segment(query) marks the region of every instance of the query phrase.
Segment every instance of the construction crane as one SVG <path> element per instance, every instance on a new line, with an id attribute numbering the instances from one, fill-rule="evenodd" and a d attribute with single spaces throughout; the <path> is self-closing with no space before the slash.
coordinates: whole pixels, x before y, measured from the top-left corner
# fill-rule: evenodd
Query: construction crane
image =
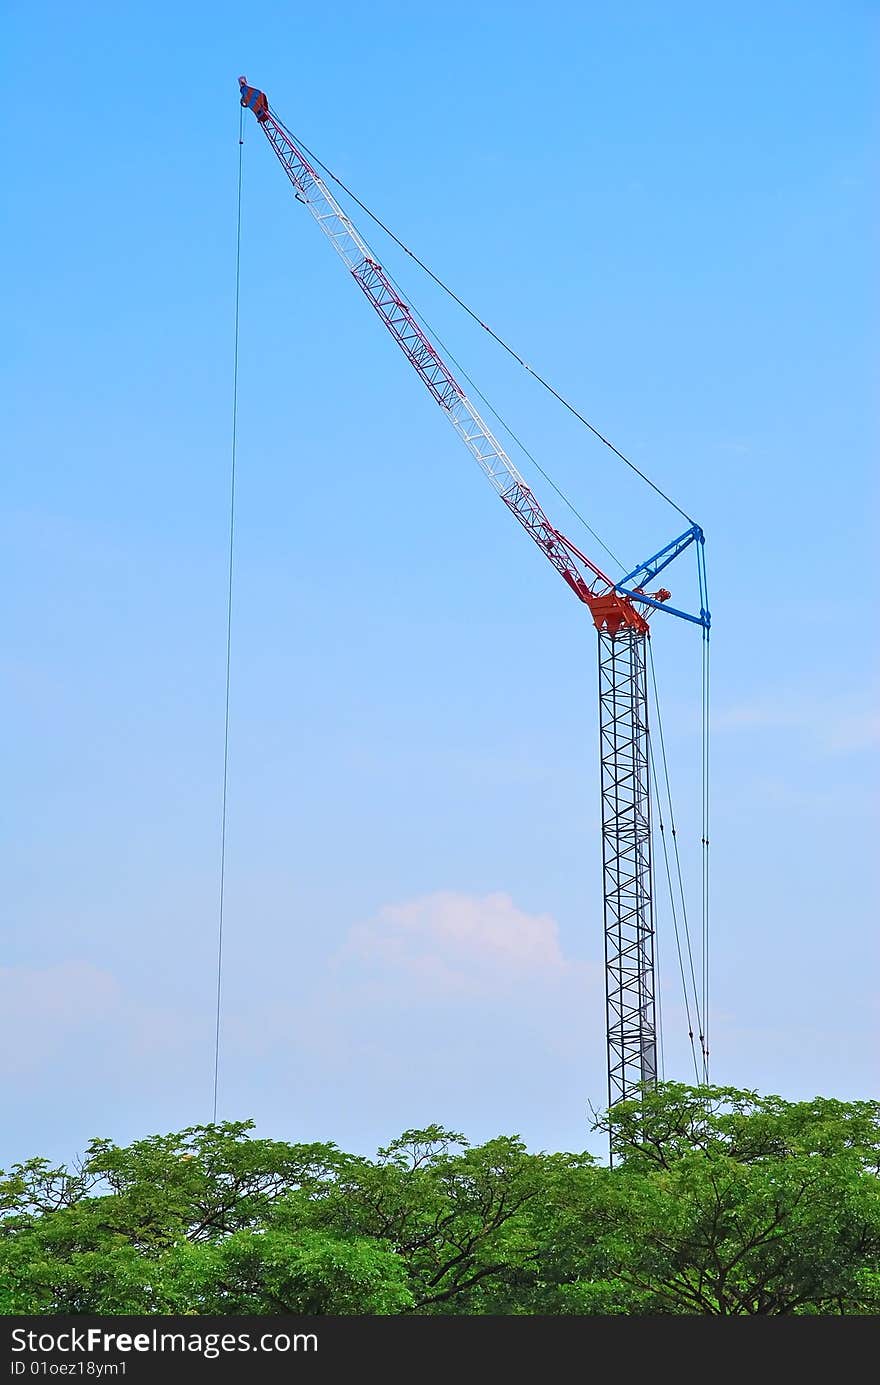
<path id="1" fill-rule="evenodd" d="M 252 111 L 292 185 L 298 202 L 303 203 L 503 502 L 590 613 L 598 635 L 601 801 L 609 1106 L 634 1097 L 657 1081 L 657 1014 L 655 998 L 655 933 L 652 870 L 651 786 L 648 716 L 647 642 L 650 628 L 645 611 L 662 610 L 709 630 L 710 618 L 704 594 L 703 532 L 696 523 L 618 581 L 613 580 L 551 523 L 535 496 L 380 263 L 376 259 L 300 145 L 270 109 L 266 95 L 240 77 L 240 106 Z M 702 607 L 698 614 L 671 607 L 668 589 L 646 590 L 662 571 L 693 544 L 697 549 Z"/>

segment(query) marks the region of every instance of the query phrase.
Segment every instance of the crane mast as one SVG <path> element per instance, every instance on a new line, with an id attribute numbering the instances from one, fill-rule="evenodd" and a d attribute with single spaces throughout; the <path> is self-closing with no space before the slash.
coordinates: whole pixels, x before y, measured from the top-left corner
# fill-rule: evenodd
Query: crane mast
<path id="1" fill-rule="evenodd" d="M 696 526 L 616 584 L 552 524 L 513 462 L 472 403 L 422 326 L 292 135 L 273 114 L 263 93 L 239 79 L 241 105 L 252 110 L 294 189 L 390 333 L 477 462 L 498 495 L 582 603 L 589 607 L 598 634 L 602 836 L 609 1105 L 637 1096 L 643 1085 L 656 1083 L 657 1066 L 648 709 L 646 665 L 648 622 L 635 603 L 659 609 L 671 594 L 663 588 L 648 595 L 643 586 L 695 539 L 702 543 L 702 533 Z M 705 621 L 684 612 L 672 612 L 705 625 Z"/>
<path id="2" fill-rule="evenodd" d="M 624 626 L 613 634 L 600 628 L 598 632 L 601 816 L 605 942 L 607 1066 L 609 1107 L 636 1094 L 644 1083 L 654 1084 L 657 1074 L 653 901 L 646 633 Z"/>

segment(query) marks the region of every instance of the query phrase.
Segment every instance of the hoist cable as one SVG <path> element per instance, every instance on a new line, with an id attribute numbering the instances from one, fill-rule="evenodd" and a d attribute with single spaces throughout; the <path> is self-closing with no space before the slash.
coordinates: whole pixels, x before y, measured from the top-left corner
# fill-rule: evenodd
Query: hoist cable
<path id="1" fill-rule="evenodd" d="M 397 236 L 352 190 L 273 114 L 273 118 L 294 144 L 299 146 L 332 181 L 405 253 L 421 268 L 423 272 L 475 322 L 549 393 L 602 443 L 692 526 L 696 522 L 630 459 L 624 454 L 543 376 L 536 371 L 497 333 L 446 283 Z"/>
<path id="2" fill-rule="evenodd" d="M 650 768 L 658 809 L 658 821 L 668 889 L 670 906 L 686 1016 L 688 1034 L 696 1078 L 699 1084 L 700 1074 L 694 1041 L 694 1028 L 692 1020 L 681 940 L 665 828 L 661 795 L 656 770 L 652 743 L 649 738 L 649 750 Z M 662 1023 L 659 1016 L 660 988 L 658 983 L 655 988 L 658 1007 L 658 1028 L 660 1035 L 662 1053 Z M 655 971 L 657 948 L 655 935 Z"/>
<path id="3" fill-rule="evenodd" d="M 654 940 L 654 966 L 655 986 L 656 1024 L 659 1054 L 659 1069 L 661 1082 L 665 1082 L 666 1077 L 665 1066 L 665 1050 L 661 979 L 662 975 L 660 959 L 659 937 L 655 927 Z"/>
<path id="4" fill-rule="evenodd" d="M 702 633 L 702 695 L 701 718 L 702 764 L 701 768 L 702 790 L 701 856 L 702 862 L 702 909 L 703 1009 L 705 1020 L 705 1043 L 704 1052 L 705 1082 L 709 1082 L 709 1008 L 710 986 L 710 739 L 710 630 L 704 626 Z M 698 566 L 700 577 L 701 601 L 704 609 L 708 610 L 707 576 L 702 545 L 698 545 Z"/>
<path id="5" fill-rule="evenodd" d="M 688 963 L 688 970 L 704 1072 L 706 1065 L 705 1032 L 705 1016 L 700 997 L 702 986 L 698 987 L 681 861 L 677 827 L 674 810 L 657 681 L 652 648 L 649 641 L 648 650 L 664 781 L 669 814 L 670 831 L 672 838 L 679 898 Z"/>
<path id="6" fill-rule="evenodd" d="M 703 642 L 705 675 L 705 688 L 703 708 L 704 741 L 703 784 L 703 894 L 702 898 L 703 924 L 703 1010 L 705 1018 L 705 1081 L 709 1082 L 709 1037 L 708 1026 L 710 971 L 710 910 L 709 809 L 709 714 L 710 680 L 709 658 L 710 646 L 707 631 Z"/>
<path id="7" fill-rule="evenodd" d="M 215 1032 L 212 1119 L 216 1124 L 218 1107 L 222 1004 L 222 982 L 228 782 L 233 592 L 235 518 L 235 490 L 236 472 L 240 297 L 241 232 L 243 156 L 243 126 L 244 108 L 240 115 L 234 307 L 234 332 L 231 446 L 226 606 L 225 704 L 220 849 L 219 907 L 218 913 Z"/>

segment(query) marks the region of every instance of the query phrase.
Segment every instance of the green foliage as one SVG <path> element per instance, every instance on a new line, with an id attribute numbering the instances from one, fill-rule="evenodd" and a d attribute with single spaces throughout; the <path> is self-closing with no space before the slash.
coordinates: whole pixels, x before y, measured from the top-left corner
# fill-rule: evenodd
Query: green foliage
<path id="1" fill-rule="evenodd" d="M 254 1138 L 250 1122 L 204 1126 L 122 1147 L 97 1139 L 73 1168 L 55 1168 L 36 1158 L 0 1177 L 0 1309 L 1 1313 L 421 1314 L 867 1314 L 880 1310 L 880 1104 L 819 1099 L 798 1104 L 728 1088 L 693 1088 L 669 1083 L 597 1121 L 611 1135 L 615 1167 L 606 1169 L 586 1154 L 530 1153 L 516 1137 L 501 1137 L 472 1148 L 461 1134 L 436 1126 L 405 1132 L 371 1159 L 343 1153 L 331 1144 L 294 1144 Z"/>
<path id="2" fill-rule="evenodd" d="M 730 1088 L 695 1089 L 668 1083 L 639 1102 L 622 1103 L 598 1124 L 609 1132 L 619 1164 L 614 1176 L 619 1200 L 615 1262 L 618 1280 L 640 1294 L 646 1311 L 716 1314 L 865 1313 L 877 1311 L 876 1280 L 872 1279 L 880 1254 L 880 1103 L 818 1099 L 796 1104 Z"/>

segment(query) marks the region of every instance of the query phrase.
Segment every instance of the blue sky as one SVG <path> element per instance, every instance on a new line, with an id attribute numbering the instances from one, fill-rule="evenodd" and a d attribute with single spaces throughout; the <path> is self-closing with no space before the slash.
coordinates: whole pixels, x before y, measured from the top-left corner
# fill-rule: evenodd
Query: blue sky
<path id="1" fill-rule="evenodd" d="M 502 333 L 705 526 L 713 602 L 713 1076 L 789 1095 L 868 1095 L 877 1077 L 870 1017 L 876 988 L 876 643 L 866 577 L 877 516 L 870 383 L 878 359 L 874 292 L 877 7 L 869 4 L 452 4 L 437 13 L 403 5 L 10 5 L 7 20 L 7 461 L 3 507 L 5 849 L 0 1007 L 4 1093 L 0 1163 L 39 1151 L 69 1157 L 96 1133 L 125 1139 L 210 1118 L 222 721 L 239 72 L 266 90 L 282 118 Z M 330 253 L 251 122 L 244 150 L 241 373 L 222 1116 L 255 1116 L 263 1133 L 371 1148 L 404 1127 L 440 1119 L 478 1138 L 516 1129 L 537 1147 L 583 1147 L 587 1104 L 604 1096 L 594 635 L 582 610 L 507 515 Z M 633 563 L 676 533 L 676 517 L 529 381 L 389 246 L 382 257 L 498 409 L 609 544 Z M 692 630 L 658 617 L 654 640 L 686 865 L 695 864 L 699 641 Z M 668 1075 L 689 1071 L 666 916 L 660 914 Z M 523 466 L 554 520 L 589 546 L 543 481 Z M 689 595 L 690 574 L 671 573 L 675 597 Z"/>

